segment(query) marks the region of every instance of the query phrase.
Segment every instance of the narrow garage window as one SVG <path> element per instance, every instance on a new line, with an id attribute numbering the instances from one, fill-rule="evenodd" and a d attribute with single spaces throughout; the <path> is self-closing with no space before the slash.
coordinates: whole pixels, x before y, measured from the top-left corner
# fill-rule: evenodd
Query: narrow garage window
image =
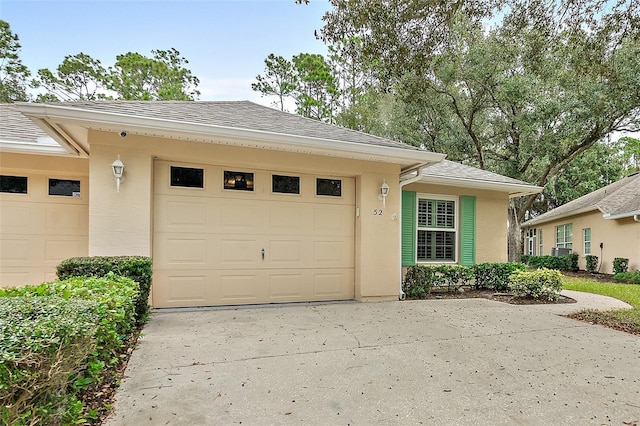
<path id="1" fill-rule="evenodd" d="M 272 175 L 272 192 L 277 193 L 296 194 L 300 194 L 300 178 L 296 176 L 292 176 Z"/>
<path id="2" fill-rule="evenodd" d="M 185 167 L 171 166 L 171 187 L 204 188 L 204 170 L 200 168 L 189 168 Z"/>
<path id="3" fill-rule="evenodd" d="M 342 181 L 339 179 L 329 179 L 317 178 L 316 193 L 317 195 L 330 196 L 341 197 L 341 187 Z"/>
<path id="4" fill-rule="evenodd" d="M 27 187 L 28 177 L 18 176 L 0 175 L 0 192 L 6 193 L 23 194 L 27 194 Z"/>
<path id="5" fill-rule="evenodd" d="M 254 191 L 254 174 L 249 172 L 224 171 L 224 189 L 232 190 L 249 191 Z"/>
<path id="6" fill-rule="evenodd" d="M 80 180 L 53 179 L 49 179 L 49 186 L 48 195 L 58 196 L 80 197 Z"/>

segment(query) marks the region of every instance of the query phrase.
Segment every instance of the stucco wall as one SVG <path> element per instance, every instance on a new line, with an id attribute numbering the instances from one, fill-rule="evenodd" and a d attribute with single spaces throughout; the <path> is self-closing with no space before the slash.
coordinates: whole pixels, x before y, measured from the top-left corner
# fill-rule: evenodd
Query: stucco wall
<path id="1" fill-rule="evenodd" d="M 130 134 L 123 138 L 115 133 L 91 131 L 89 137 L 91 148 L 90 180 L 92 192 L 101 194 L 91 198 L 89 227 L 90 231 L 89 249 L 90 255 L 110 255 L 127 254 L 152 255 L 153 221 L 153 158 L 187 163 L 220 165 L 242 169 L 255 168 L 312 174 L 354 177 L 356 181 L 356 209 L 359 213 L 356 218 L 355 289 L 356 298 L 363 300 L 393 299 L 397 297 L 400 277 L 399 238 L 399 189 L 398 184 L 399 166 L 381 163 L 238 147 L 223 145 L 154 138 Z M 119 155 L 125 166 L 125 179 L 118 194 L 110 165 Z M 374 214 L 383 207 L 376 195 L 384 179 L 391 188 L 383 214 Z"/>
<path id="2" fill-rule="evenodd" d="M 507 234 L 508 194 L 495 191 L 477 190 L 466 188 L 419 183 L 415 183 L 403 187 L 408 191 L 414 191 L 420 194 L 427 194 L 459 196 L 476 196 L 476 263 L 491 262 L 507 262 Z M 457 247 L 459 253 L 459 241 Z"/>
<path id="3" fill-rule="evenodd" d="M 33 284 L 56 279 L 55 268 L 60 261 L 70 257 L 87 255 L 89 186 L 88 173 L 88 160 L 84 159 L 3 152 L 0 155 L 0 174 L 5 175 L 27 177 L 27 194 L 0 193 L 0 286 L 9 286 L 27 284 Z M 80 194 L 76 197 L 48 195 L 49 178 L 56 179 L 80 180 Z"/>
<path id="4" fill-rule="evenodd" d="M 601 263 L 599 271 L 603 273 L 613 273 L 613 259 L 617 257 L 629 258 L 629 270 L 640 270 L 640 223 L 635 222 L 632 217 L 615 220 L 604 220 L 601 212 L 597 210 L 535 226 L 538 232 L 543 231 L 543 254 L 548 256 L 555 245 L 555 227 L 557 226 L 571 223 L 573 230 L 573 251 L 579 254 L 579 268 L 585 270 L 586 266 L 583 239 L 583 229 L 591 227 L 591 254 L 598 256 Z M 604 248 L 599 248 L 601 242 Z"/>

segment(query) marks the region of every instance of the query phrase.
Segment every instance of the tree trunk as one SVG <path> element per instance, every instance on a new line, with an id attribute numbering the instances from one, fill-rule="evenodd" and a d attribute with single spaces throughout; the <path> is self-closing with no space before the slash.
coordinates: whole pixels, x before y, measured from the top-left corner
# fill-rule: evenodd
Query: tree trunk
<path id="1" fill-rule="evenodd" d="M 510 200 L 508 210 L 508 261 L 513 262 L 520 262 L 523 251 L 522 232 L 518 215 L 516 204 L 514 200 Z"/>

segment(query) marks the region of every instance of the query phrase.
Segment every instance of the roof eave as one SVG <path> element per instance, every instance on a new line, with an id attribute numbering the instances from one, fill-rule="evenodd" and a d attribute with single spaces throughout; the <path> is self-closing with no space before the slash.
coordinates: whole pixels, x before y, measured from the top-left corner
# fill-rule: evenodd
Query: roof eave
<path id="1" fill-rule="evenodd" d="M 434 163 L 442 161 L 446 155 L 432 152 L 335 140 L 240 128 L 184 122 L 172 120 L 135 116 L 57 105 L 22 103 L 16 106 L 25 115 L 36 120 L 45 120 L 51 126 L 60 121 L 89 127 L 96 130 L 109 131 L 127 130 L 128 133 L 135 134 L 137 130 L 148 136 L 189 139 L 206 138 L 227 138 L 234 139 L 237 146 L 256 147 L 256 140 L 261 143 L 259 147 L 267 149 L 291 151 L 303 150 L 308 153 L 399 164 L 403 166 L 410 166 L 422 162 Z M 82 141 L 75 141 L 74 145 L 82 146 Z M 46 131 L 51 134 L 51 128 Z"/>
<path id="2" fill-rule="evenodd" d="M 640 215 L 640 210 L 637 210 L 633 211 L 612 215 L 610 214 L 604 214 L 603 217 L 604 219 L 609 220 L 621 219 L 635 216 Z"/>
<path id="3" fill-rule="evenodd" d="M 532 185 L 484 181 L 465 178 L 447 177 L 441 176 L 423 175 L 419 182 L 428 183 L 432 183 L 444 185 L 471 188 L 488 190 L 508 193 L 510 198 L 512 198 L 541 193 L 543 188 L 538 186 Z"/>
<path id="4" fill-rule="evenodd" d="M 577 215 L 597 210 L 599 210 L 597 206 L 591 205 L 581 209 L 573 210 L 569 212 L 547 218 L 535 218 L 525 222 L 520 226 L 524 227 L 529 227 L 529 226 L 542 224 Z"/>

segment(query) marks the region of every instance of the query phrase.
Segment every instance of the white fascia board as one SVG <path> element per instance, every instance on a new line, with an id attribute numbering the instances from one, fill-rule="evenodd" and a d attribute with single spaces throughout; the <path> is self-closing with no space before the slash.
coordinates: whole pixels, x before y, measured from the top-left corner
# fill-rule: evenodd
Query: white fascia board
<path id="1" fill-rule="evenodd" d="M 260 148 L 293 151 L 304 149 L 306 153 L 376 161 L 405 165 L 411 165 L 420 162 L 441 162 L 446 155 L 432 152 L 357 143 L 337 140 L 293 135 L 280 133 L 223 126 L 202 124 L 154 118 L 132 116 L 124 114 L 87 110 L 81 108 L 56 105 L 22 103 L 16 105 L 21 112 L 30 117 L 38 118 L 53 122 L 60 120 L 90 127 L 97 130 L 110 130 L 115 131 L 126 130 L 133 133 L 138 130 L 144 135 L 160 137 L 167 136 L 188 140 L 212 138 L 226 138 L 241 139 L 235 145 L 239 146 L 256 147 L 255 141 L 260 141 Z M 254 143 L 244 143 L 242 139 L 253 141 Z"/>
<path id="2" fill-rule="evenodd" d="M 54 145 L 42 144 L 34 142 L 20 142 L 0 141 L 0 152 L 10 152 L 34 154 L 50 154 L 71 155 L 69 152 L 59 145 Z"/>
<path id="3" fill-rule="evenodd" d="M 504 192 L 508 193 L 510 198 L 536 194 L 542 192 L 543 188 L 538 186 L 533 185 L 509 183 L 495 182 L 486 181 L 463 178 L 436 176 L 425 176 L 423 175 L 419 182 L 434 184 L 480 189 Z"/>
<path id="4" fill-rule="evenodd" d="M 636 216 L 636 215 L 640 215 L 640 210 L 636 210 L 636 211 L 627 212 L 614 215 L 606 214 L 603 215 L 603 218 L 607 220 L 612 220 L 619 219 Z"/>
<path id="5" fill-rule="evenodd" d="M 531 220 L 524 222 L 521 226 L 525 227 L 529 227 L 533 225 L 537 225 L 546 223 L 585 213 L 597 210 L 599 210 L 597 206 L 591 205 L 578 210 L 574 210 L 558 215 L 547 218 L 542 218 L 540 217 L 531 219 Z"/>

